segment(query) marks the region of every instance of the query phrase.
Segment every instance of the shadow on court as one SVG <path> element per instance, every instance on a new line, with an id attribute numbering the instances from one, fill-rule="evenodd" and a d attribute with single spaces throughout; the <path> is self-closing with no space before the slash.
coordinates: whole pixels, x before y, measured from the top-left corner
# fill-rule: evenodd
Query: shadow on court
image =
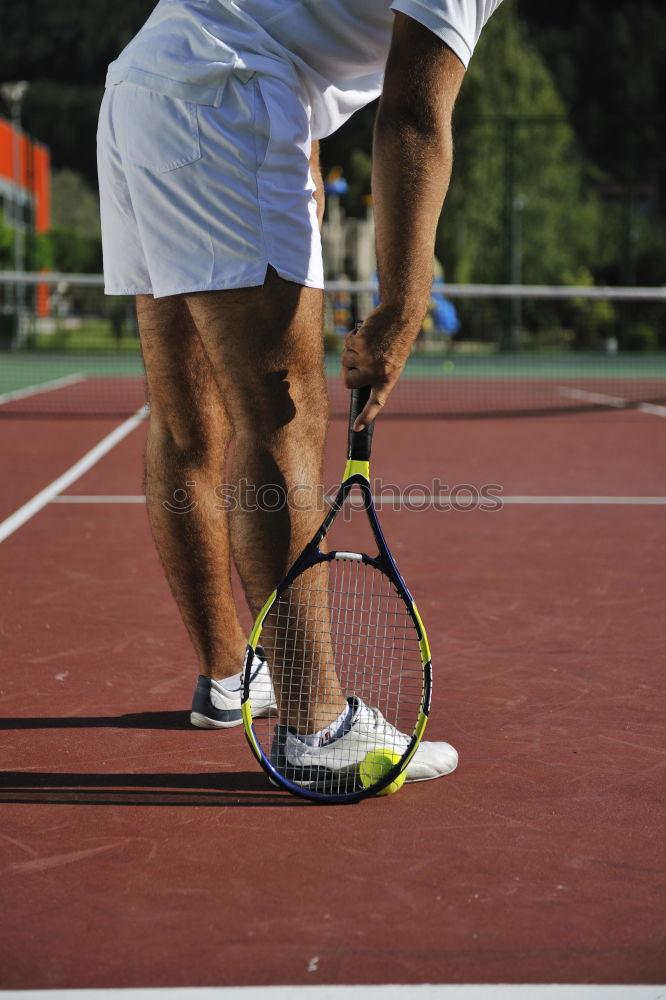
<path id="1" fill-rule="evenodd" d="M 0 718 L 0 730 L 112 728 L 116 729 L 177 730 L 194 731 L 189 720 L 189 711 L 155 711 L 153 712 L 129 713 L 118 716 L 36 717 L 22 718 Z"/>
<path id="2" fill-rule="evenodd" d="M 263 772 L 207 772 L 196 774 L 162 773 L 87 773 L 6 771 L 0 774 L 0 802 L 8 803 L 131 806 L 209 806 L 219 808 L 223 806 L 297 806 L 307 804 L 272 788 Z M 0 718 L 0 730 L 121 729 L 180 731 L 193 731 L 189 719 L 189 713 L 181 711 L 156 711 L 107 716 Z"/>
<path id="3" fill-rule="evenodd" d="M 227 806 L 286 806 L 291 808 L 308 804 L 271 788 L 263 773 L 239 772 L 186 774 L 170 773 L 86 773 L 9 771 L 0 774 L 0 802 L 20 804 L 118 806 L 172 806 L 196 807 L 207 806 L 218 808 Z"/>

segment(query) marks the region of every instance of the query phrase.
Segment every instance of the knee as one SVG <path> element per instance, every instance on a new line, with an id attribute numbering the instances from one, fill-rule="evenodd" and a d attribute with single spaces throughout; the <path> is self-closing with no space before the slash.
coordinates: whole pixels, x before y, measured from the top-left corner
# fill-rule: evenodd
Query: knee
<path id="1" fill-rule="evenodd" d="M 325 379 L 314 372 L 298 373 L 285 368 L 266 373 L 254 379 L 251 388 L 243 394 L 242 405 L 236 409 L 234 424 L 238 435 L 250 435 L 264 438 L 298 435 L 304 432 L 316 439 L 324 439 L 328 423 L 328 397 Z"/>
<path id="2" fill-rule="evenodd" d="M 171 461 L 186 465 L 201 465 L 223 458 L 230 439 L 230 434 L 222 421 L 215 421 L 210 414 L 196 407 L 182 408 L 151 405 L 149 432 L 149 445 Z"/>

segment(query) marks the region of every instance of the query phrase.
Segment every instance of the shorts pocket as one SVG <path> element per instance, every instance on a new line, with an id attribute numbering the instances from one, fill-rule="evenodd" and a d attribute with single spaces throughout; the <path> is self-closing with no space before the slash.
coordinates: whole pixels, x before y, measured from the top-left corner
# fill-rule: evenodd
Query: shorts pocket
<path id="1" fill-rule="evenodd" d="M 156 173 L 165 173 L 194 162 L 201 157 L 197 104 L 160 94 L 132 84 L 124 83 L 117 88 L 124 93 L 119 94 L 125 125 L 124 155 L 132 163 Z"/>

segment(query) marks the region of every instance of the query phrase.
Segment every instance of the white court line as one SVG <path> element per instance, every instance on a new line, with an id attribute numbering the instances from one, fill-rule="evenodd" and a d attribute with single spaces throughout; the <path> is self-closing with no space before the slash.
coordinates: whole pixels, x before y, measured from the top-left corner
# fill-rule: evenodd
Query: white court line
<path id="1" fill-rule="evenodd" d="M 666 417 L 666 407 L 644 402 L 638 405 L 638 410 L 660 417 Z"/>
<path id="2" fill-rule="evenodd" d="M 624 408 L 626 405 L 626 399 L 601 393 L 593 392 L 572 387 L 566 386 L 560 386 L 559 389 L 561 395 L 586 402 L 593 403 L 618 408 Z"/>
<path id="3" fill-rule="evenodd" d="M 425 495 L 417 492 L 396 497 L 373 496 L 373 501 L 378 507 L 389 506 L 394 503 L 398 504 L 413 505 L 416 509 L 422 504 L 453 504 L 459 509 L 464 509 L 482 506 L 487 509 L 499 509 L 503 504 L 584 505 L 666 505 L 666 497 L 652 496 L 622 496 L 550 495 L 546 496 L 530 495 L 504 495 L 500 493 L 484 496 L 472 496 L 462 492 L 458 494 Z"/>
<path id="4" fill-rule="evenodd" d="M 56 496 L 49 502 L 57 504 L 145 504 L 145 496 L 141 495 L 81 495 L 65 494 Z"/>
<path id="5" fill-rule="evenodd" d="M 652 496 L 519 496 L 507 496 L 497 495 L 497 503 L 518 504 L 588 505 L 666 505 L 666 497 Z"/>
<path id="6" fill-rule="evenodd" d="M 661 986 L 549 984 L 469 984 L 451 985 L 409 984 L 405 985 L 320 986 L 212 987 L 148 988 L 51 990 L 20 990 L 0 991 L 0 997 L 15 1000 L 126 1000 L 295 1000 L 399 1000 L 469 1000 L 666 1000 L 666 987 Z"/>
<path id="7" fill-rule="evenodd" d="M 620 409 L 631 408 L 660 417 L 666 417 L 666 407 L 645 402 L 634 404 L 621 397 L 583 390 L 567 386 L 560 386 L 559 390 L 561 395 L 587 402 Z"/>
<path id="8" fill-rule="evenodd" d="M 69 375 L 65 376 L 42 383 L 25 387 L 2 394 L 0 394 L 0 405 L 12 401 L 26 398 L 58 389 L 84 381 L 86 377 L 83 373 L 74 373 Z"/>
<path id="9" fill-rule="evenodd" d="M 454 495 L 443 494 L 438 496 L 416 493 L 396 496 L 373 495 L 373 502 L 379 507 L 397 504 L 403 505 L 412 504 L 415 508 L 425 504 L 437 504 L 451 503 L 461 508 L 474 507 L 482 504 L 489 508 L 499 509 L 503 504 L 528 505 L 534 504 L 555 505 L 666 505 L 666 496 L 621 496 L 551 495 L 547 496 L 529 495 L 504 496 L 500 493 L 489 496 L 472 496 L 461 493 Z M 145 495 L 87 495 L 61 494 L 52 498 L 50 502 L 56 504 L 145 504 Z M 332 493 L 325 498 L 330 501 L 334 498 Z"/>
<path id="10" fill-rule="evenodd" d="M 68 470 L 37 494 L 0 524 L 0 543 L 7 538 L 48 504 L 63 490 L 70 486 L 92 467 L 118 443 L 122 440 L 140 424 L 147 414 L 147 407 L 144 406 L 131 417 L 125 421 L 104 438 Z"/>

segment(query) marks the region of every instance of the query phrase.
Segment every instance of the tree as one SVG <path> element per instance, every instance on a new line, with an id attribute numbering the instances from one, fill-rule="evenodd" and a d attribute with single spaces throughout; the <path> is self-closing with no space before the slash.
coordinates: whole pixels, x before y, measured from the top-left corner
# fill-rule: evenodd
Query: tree
<path id="1" fill-rule="evenodd" d="M 95 191 L 90 187 L 81 174 L 72 170 L 67 169 L 52 173 L 52 224 L 54 228 L 70 227 L 86 237 L 97 239 L 100 235 L 99 200 Z"/>
<path id="2" fill-rule="evenodd" d="M 122 0 L 114 4 L 99 0 L 88 0 L 74 10 L 68 0 L 0 0 L 0 23 L 2 27 L 2 75 L 4 79 L 26 79 L 31 83 L 24 102 L 23 119 L 26 130 L 50 147 L 55 166 L 72 168 L 82 172 L 90 184 L 96 184 L 95 137 L 97 117 L 107 66 L 129 41 L 155 6 L 155 0 Z"/>
<path id="3" fill-rule="evenodd" d="M 14 229 L 6 223 L 2 209 L 0 207 L 0 270 L 13 268 L 14 248 Z"/>
<path id="4" fill-rule="evenodd" d="M 662 284 L 666 280 L 664 261 L 666 241 L 666 147 L 663 141 L 666 119 L 663 108 L 663 95 L 666 91 L 666 21 L 662 0 L 562 0 L 557 4 L 537 4 L 520 0 L 519 8 L 526 21 L 530 35 L 554 75 L 574 129 L 588 159 L 603 172 L 599 187 L 604 203 L 608 243 L 618 247 L 614 259 L 607 263 L 602 277 L 612 283 Z"/>
<path id="5" fill-rule="evenodd" d="M 553 73 L 569 115 L 582 144 L 597 163 L 617 180 L 648 176 L 654 172 L 663 178 L 666 168 L 666 152 L 663 141 L 664 124 L 663 96 L 666 91 L 666 23 L 663 0 L 563 0 L 555 4 L 536 4 L 527 0 L 519 0 L 519 9 L 532 39 Z"/>
<path id="6" fill-rule="evenodd" d="M 599 200 L 589 191 L 584 161 L 566 117 L 566 111 L 548 69 L 528 39 L 512 0 L 506 0 L 487 25 L 465 78 L 455 115 L 455 155 L 453 180 L 438 232 L 438 256 L 444 262 L 448 279 L 463 282 L 503 282 L 517 279 L 527 283 L 560 283 L 566 270 L 572 271 L 583 265 L 593 269 L 599 263 L 601 220 Z"/>

